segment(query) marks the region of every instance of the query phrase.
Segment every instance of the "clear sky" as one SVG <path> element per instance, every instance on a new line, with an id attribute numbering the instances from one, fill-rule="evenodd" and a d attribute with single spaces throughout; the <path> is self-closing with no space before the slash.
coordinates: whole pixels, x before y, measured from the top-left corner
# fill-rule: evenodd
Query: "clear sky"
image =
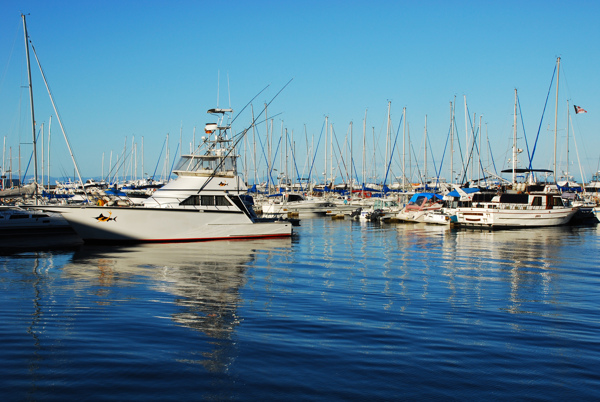
<path id="1" fill-rule="evenodd" d="M 537 133 L 557 58 L 561 57 L 558 114 L 558 154 L 561 170 L 565 170 L 567 102 L 582 106 L 588 114 L 571 114 L 569 154 L 570 173 L 581 179 L 572 128 L 586 181 L 597 170 L 600 157 L 600 2 L 595 0 L 567 1 L 214 1 L 123 1 L 7 0 L 0 3 L 0 135 L 6 138 L 5 167 L 11 147 L 15 172 L 20 142 L 23 170 L 32 148 L 21 12 L 27 14 L 28 30 L 47 77 L 83 177 L 100 177 L 104 153 L 104 174 L 108 173 L 111 150 L 113 163 L 134 138 L 138 148 L 138 176 L 141 172 L 141 138 L 144 138 L 144 171 L 151 175 L 164 166 L 164 155 L 158 159 L 168 133 L 171 159 L 175 153 L 181 136 L 184 151 L 189 151 L 195 126 L 197 142 L 205 123 L 213 120 L 205 110 L 217 106 L 240 110 L 267 85 L 271 86 L 253 101 L 255 115 L 293 77 L 293 81 L 268 107 L 277 138 L 282 128 L 294 133 L 297 167 L 306 177 L 307 142 L 316 146 L 327 115 L 342 149 L 352 121 L 355 164 L 361 176 L 363 121 L 367 110 L 367 162 L 369 170 L 373 170 L 373 136 L 375 132 L 377 175 L 384 176 L 387 109 L 390 100 L 393 139 L 396 135 L 404 106 L 411 138 L 413 170 L 424 170 L 423 141 L 426 116 L 430 147 L 427 164 L 430 177 L 445 157 L 441 175 L 449 180 L 449 150 L 444 151 L 450 126 L 450 103 L 456 99 L 456 127 L 464 155 L 466 144 L 464 97 L 471 118 L 477 126 L 481 117 L 484 142 L 487 134 L 497 171 L 508 167 L 513 135 L 514 89 L 518 90 L 523 123 L 518 119 L 519 148 L 525 149 L 523 126 L 531 149 Z M 544 117 L 533 167 L 552 169 L 554 141 L 555 79 Z M 73 175 L 73 169 L 56 117 L 52 117 L 51 176 Z M 32 67 L 36 120 L 47 125 L 53 112 L 37 66 Z M 324 133 L 312 171 L 322 177 L 324 160 Z M 237 132 L 251 123 L 248 112 L 236 121 Z M 397 176 L 401 148 L 398 144 L 393 168 Z M 460 170 L 458 149 L 455 153 L 455 170 Z M 265 142 L 264 122 L 257 132 Z M 526 150 L 519 159 L 525 166 Z M 489 165 L 487 152 L 483 164 Z"/>

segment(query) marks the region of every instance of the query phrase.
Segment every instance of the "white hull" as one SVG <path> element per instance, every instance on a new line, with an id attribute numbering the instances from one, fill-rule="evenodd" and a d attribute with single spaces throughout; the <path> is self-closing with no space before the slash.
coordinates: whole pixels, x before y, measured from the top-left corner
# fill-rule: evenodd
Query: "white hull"
<path id="1" fill-rule="evenodd" d="M 506 209 L 484 208 L 458 208 L 456 212 L 458 225 L 469 226 L 506 227 L 530 227 L 557 226 L 567 224 L 577 211 L 577 208 L 539 209 Z"/>
<path id="2" fill-rule="evenodd" d="M 324 215 L 333 210 L 332 204 L 326 201 L 311 201 L 309 200 L 304 202 L 276 204 L 277 203 L 266 203 L 262 205 L 262 213 L 267 215 L 286 214 L 290 212 L 301 214 L 313 214 Z"/>
<path id="3" fill-rule="evenodd" d="M 418 210 L 408 210 L 405 208 L 401 211 L 397 213 L 396 218 L 401 221 L 421 223 L 425 221 L 427 214 L 434 213 L 432 212 L 439 211 L 442 207 L 441 203 L 435 206 Z"/>
<path id="4" fill-rule="evenodd" d="M 440 211 L 432 211 L 427 213 L 423 217 L 423 222 L 425 223 L 443 225 L 450 225 L 452 222 L 452 217 L 449 213 L 445 213 Z"/>
<path id="5" fill-rule="evenodd" d="M 254 222 L 241 211 L 209 211 L 197 209 L 175 208 L 99 207 L 60 206 L 56 207 L 44 207 L 44 209 L 61 213 L 81 238 L 85 241 L 121 241 L 144 242 L 174 242 L 230 239 L 246 239 L 291 236 L 292 230 L 291 223 L 283 221 L 277 222 Z"/>
<path id="6" fill-rule="evenodd" d="M 4 208 L 0 210 L 0 237 L 12 236 L 28 234 L 48 233 L 49 234 L 65 232 L 73 233 L 72 229 L 68 222 L 59 214 L 51 213 L 45 213 L 18 208 Z"/>

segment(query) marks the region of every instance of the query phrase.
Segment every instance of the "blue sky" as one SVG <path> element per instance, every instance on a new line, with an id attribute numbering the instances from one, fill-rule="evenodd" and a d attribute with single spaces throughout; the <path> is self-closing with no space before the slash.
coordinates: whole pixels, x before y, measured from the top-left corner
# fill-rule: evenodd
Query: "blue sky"
<path id="1" fill-rule="evenodd" d="M 189 150 L 194 126 L 198 140 L 204 124 L 212 120 L 205 111 L 218 105 L 240 110 L 266 85 L 271 86 L 253 102 L 255 113 L 293 77 L 293 81 L 268 108 L 277 137 L 283 128 L 294 132 L 298 169 L 306 171 L 306 141 L 317 143 L 326 115 L 342 148 L 351 120 L 353 125 L 355 167 L 361 175 L 363 119 L 367 111 L 367 165 L 373 171 L 373 130 L 375 134 L 376 174 L 384 176 L 387 104 L 391 100 L 391 118 L 394 136 L 405 106 L 413 150 L 413 173 L 423 169 L 423 135 L 426 114 L 430 148 L 428 158 L 429 176 L 445 156 L 441 176 L 450 179 L 448 150 L 443 154 L 450 125 L 450 102 L 456 98 L 456 123 L 463 153 L 466 146 L 464 99 L 466 95 L 470 119 L 482 120 L 497 170 L 508 167 L 513 131 L 514 89 L 518 90 L 526 136 L 533 146 L 557 58 L 561 57 L 558 127 L 559 170 L 565 170 L 566 102 L 583 106 L 589 113 L 571 116 L 579 154 L 586 180 L 597 170 L 600 156 L 599 126 L 600 3 L 596 1 L 209 1 L 3 1 L 0 8 L 0 134 L 12 150 L 14 171 L 20 141 L 22 161 L 31 153 L 31 137 L 21 13 L 26 13 L 29 34 L 40 58 L 83 177 L 101 176 L 103 155 L 106 175 L 112 150 L 114 163 L 126 144 L 130 150 L 133 137 L 138 145 L 138 176 L 141 172 L 141 141 L 144 137 L 144 172 L 153 174 L 167 134 L 172 158 L 182 133 L 183 150 Z M 545 114 L 534 162 L 535 167 L 553 169 L 555 91 L 553 87 Z M 55 117 L 52 122 L 51 175 L 73 174 L 73 168 Z M 37 67 L 33 66 L 36 121 L 48 123 L 52 108 Z M 581 179 L 572 136 L 569 147 L 570 173 Z M 313 173 L 323 174 L 324 145 L 321 139 Z M 238 132 L 251 122 L 249 113 L 236 121 Z M 524 148 L 522 124 L 519 116 L 519 148 Z M 459 155 L 455 153 L 455 170 L 460 170 Z M 258 132 L 264 142 L 264 123 Z M 164 153 L 158 171 L 164 165 Z M 397 176 L 399 163 L 394 162 Z"/>

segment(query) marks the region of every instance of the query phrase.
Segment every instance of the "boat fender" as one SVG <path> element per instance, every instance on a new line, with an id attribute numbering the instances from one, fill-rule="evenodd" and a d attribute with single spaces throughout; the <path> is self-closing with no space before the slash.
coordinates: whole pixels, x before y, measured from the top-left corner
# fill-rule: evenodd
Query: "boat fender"
<path id="1" fill-rule="evenodd" d="M 98 199 L 97 204 L 99 206 L 104 206 L 105 203 L 103 199 Z"/>

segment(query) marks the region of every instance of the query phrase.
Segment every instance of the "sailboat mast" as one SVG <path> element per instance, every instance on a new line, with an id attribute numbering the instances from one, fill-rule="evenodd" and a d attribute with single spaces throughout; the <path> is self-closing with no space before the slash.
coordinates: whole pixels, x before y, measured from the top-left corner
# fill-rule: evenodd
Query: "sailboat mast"
<path id="1" fill-rule="evenodd" d="M 406 154 L 405 150 L 406 140 L 406 107 L 403 107 L 403 134 L 402 155 L 402 191 L 406 191 L 406 170 L 405 158 Z"/>
<path id="2" fill-rule="evenodd" d="M 478 128 L 479 133 L 478 137 L 479 143 L 477 153 L 478 151 L 478 165 L 477 170 L 479 173 L 478 174 L 478 184 L 482 176 L 485 176 L 484 172 L 481 171 L 481 140 L 482 136 L 481 132 L 482 120 L 482 115 L 480 115 L 479 122 L 479 130 Z"/>
<path id="3" fill-rule="evenodd" d="M 253 155 L 254 175 L 254 180 L 253 184 L 256 185 L 257 183 L 257 179 L 256 148 L 256 139 L 255 128 L 255 124 L 252 124 L 253 144 Z M 251 108 L 252 122 L 256 121 L 255 120 L 254 117 L 253 106 L 251 103 Z"/>
<path id="4" fill-rule="evenodd" d="M 350 125 L 350 175 L 349 179 L 350 191 L 350 196 L 352 196 L 353 186 L 353 123 L 351 120 Z"/>
<path id="5" fill-rule="evenodd" d="M 268 155 L 267 162 L 267 194 L 270 195 L 271 193 L 270 172 L 271 170 L 271 150 L 272 146 L 269 135 L 269 124 L 267 112 L 268 112 L 267 108 L 267 104 L 265 102 L 265 119 L 266 129 L 267 151 Z"/>
<path id="6" fill-rule="evenodd" d="M 365 112 L 365 117 L 363 121 L 363 144 L 362 165 L 362 174 L 363 188 L 364 190 L 364 185 L 366 182 L 366 127 L 367 113 L 368 109 L 366 109 Z"/>
<path id="7" fill-rule="evenodd" d="M 453 156 L 454 152 L 453 148 L 454 140 L 454 121 L 453 114 L 454 110 L 453 106 L 453 102 L 450 102 L 450 116 L 451 120 L 450 149 L 450 180 L 451 184 L 454 184 L 453 160 Z"/>
<path id="8" fill-rule="evenodd" d="M 514 126 L 513 131 L 513 161 L 512 178 L 513 188 L 516 183 L 516 179 L 517 157 L 517 89 L 515 89 L 514 119 L 513 126 Z"/>
<path id="9" fill-rule="evenodd" d="M 391 109 L 391 101 L 388 101 L 387 121 L 386 128 L 386 151 L 385 164 L 387 165 L 389 158 L 390 160 L 391 150 L 391 138 L 390 131 Z M 387 179 L 387 172 L 385 173 L 383 186 L 387 185 L 386 184 L 385 180 Z"/>
<path id="10" fill-rule="evenodd" d="M 24 35 L 26 52 L 26 56 L 28 76 L 28 82 L 30 99 L 30 103 L 32 126 L 33 151 L 34 165 L 34 187 L 35 201 L 37 205 L 37 188 L 38 176 L 37 157 L 35 125 L 34 108 L 33 94 L 30 61 L 28 38 L 26 23 L 26 19 L 24 14 L 22 14 L 23 25 L 24 29 Z"/>
<path id="11" fill-rule="evenodd" d="M 427 187 L 427 115 L 425 115 L 425 119 L 424 138 L 424 178 L 423 183 L 426 190 Z"/>
<path id="12" fill-rule="evenodd" d="M 567 187 L 569 184 L 568 185 L 569 178 L 569 121 L 570 117 L 569 112 L 569 102 L 567 99 L 567 121 L 566 142 L 566 173 Z"/>
<path id="13" fill-rule="evenodd" d="M 2 179 L 0 187 L 3 191 L 5 189 L 6 183 L 5 185 L 6 177 L 6 164 L 5 166 L 6 160 L 5 156 L 6 152 L 6 136 L 4 136 L 3 145 L 3 152 L 2 171 Z"/>
<path id="14" fill-rule="evenodd" d="M 559 92 L 560 62 L 560 57 L 558 57 L 557 60 L 557 80 L 556 91 L 555 114 L 555 124 L 554 147 L 554 173 L 555 183 L 557 180 L 557 163 L 556 165 L 557 157 L 557 124 L 558 96 Z"/>
<path id="15" fill-rule="evenodd" d="M 330 188 L 333 188 L 335 177 L 334 179 L 333 164 L 333 151 L 334 153 L 333 144 L 333 139 L 334 133 L 333 128 L 333 124 L 331 124 L 330 131 L 330 158 L 329 163 L 330 161 L 330 167 L 329 171 L 331 180 L 331 184 Z"/>
<path id="16" fill-rule="evenodd" d="M 41 185 L 43 189 L 44 187 L 44 161 L 45 163 L 44 156 L 44 122 L 42 122 L 41 127 Z"/>
<path id="17" fill-rule="evenodd" d="M 48 189 L 50 186 L 50 159 L 51 129 L 52 115 L 50 115 L 49 120 L 48 136 L 47 141 L 48 146 L 47 147 L 47 181 Z"/>
<path id="18" fill-rule="evenodd" d="M 469 139 L 468 120 L 468 115 L 467 106 L 466 95 L 464 95 L 464 99 L 465 119 L 465 132 L 467 151 L 469 148 Z M 465 167 L 465 176 L 466 176 L 468 171 L 467 167 Z M 468 176 L 467 178 L 467 182 L 469 180 Z M 467 164 L 469 163 L 467 160 Z"/>
<path id="19" fill-rule="evenodd" d="M 328 142 L 328 116 L 325 116 L 325 147 L 324 158 L 325 156 L 324 163 L 324 185 L 327 186 L 327 162 Z"/>

